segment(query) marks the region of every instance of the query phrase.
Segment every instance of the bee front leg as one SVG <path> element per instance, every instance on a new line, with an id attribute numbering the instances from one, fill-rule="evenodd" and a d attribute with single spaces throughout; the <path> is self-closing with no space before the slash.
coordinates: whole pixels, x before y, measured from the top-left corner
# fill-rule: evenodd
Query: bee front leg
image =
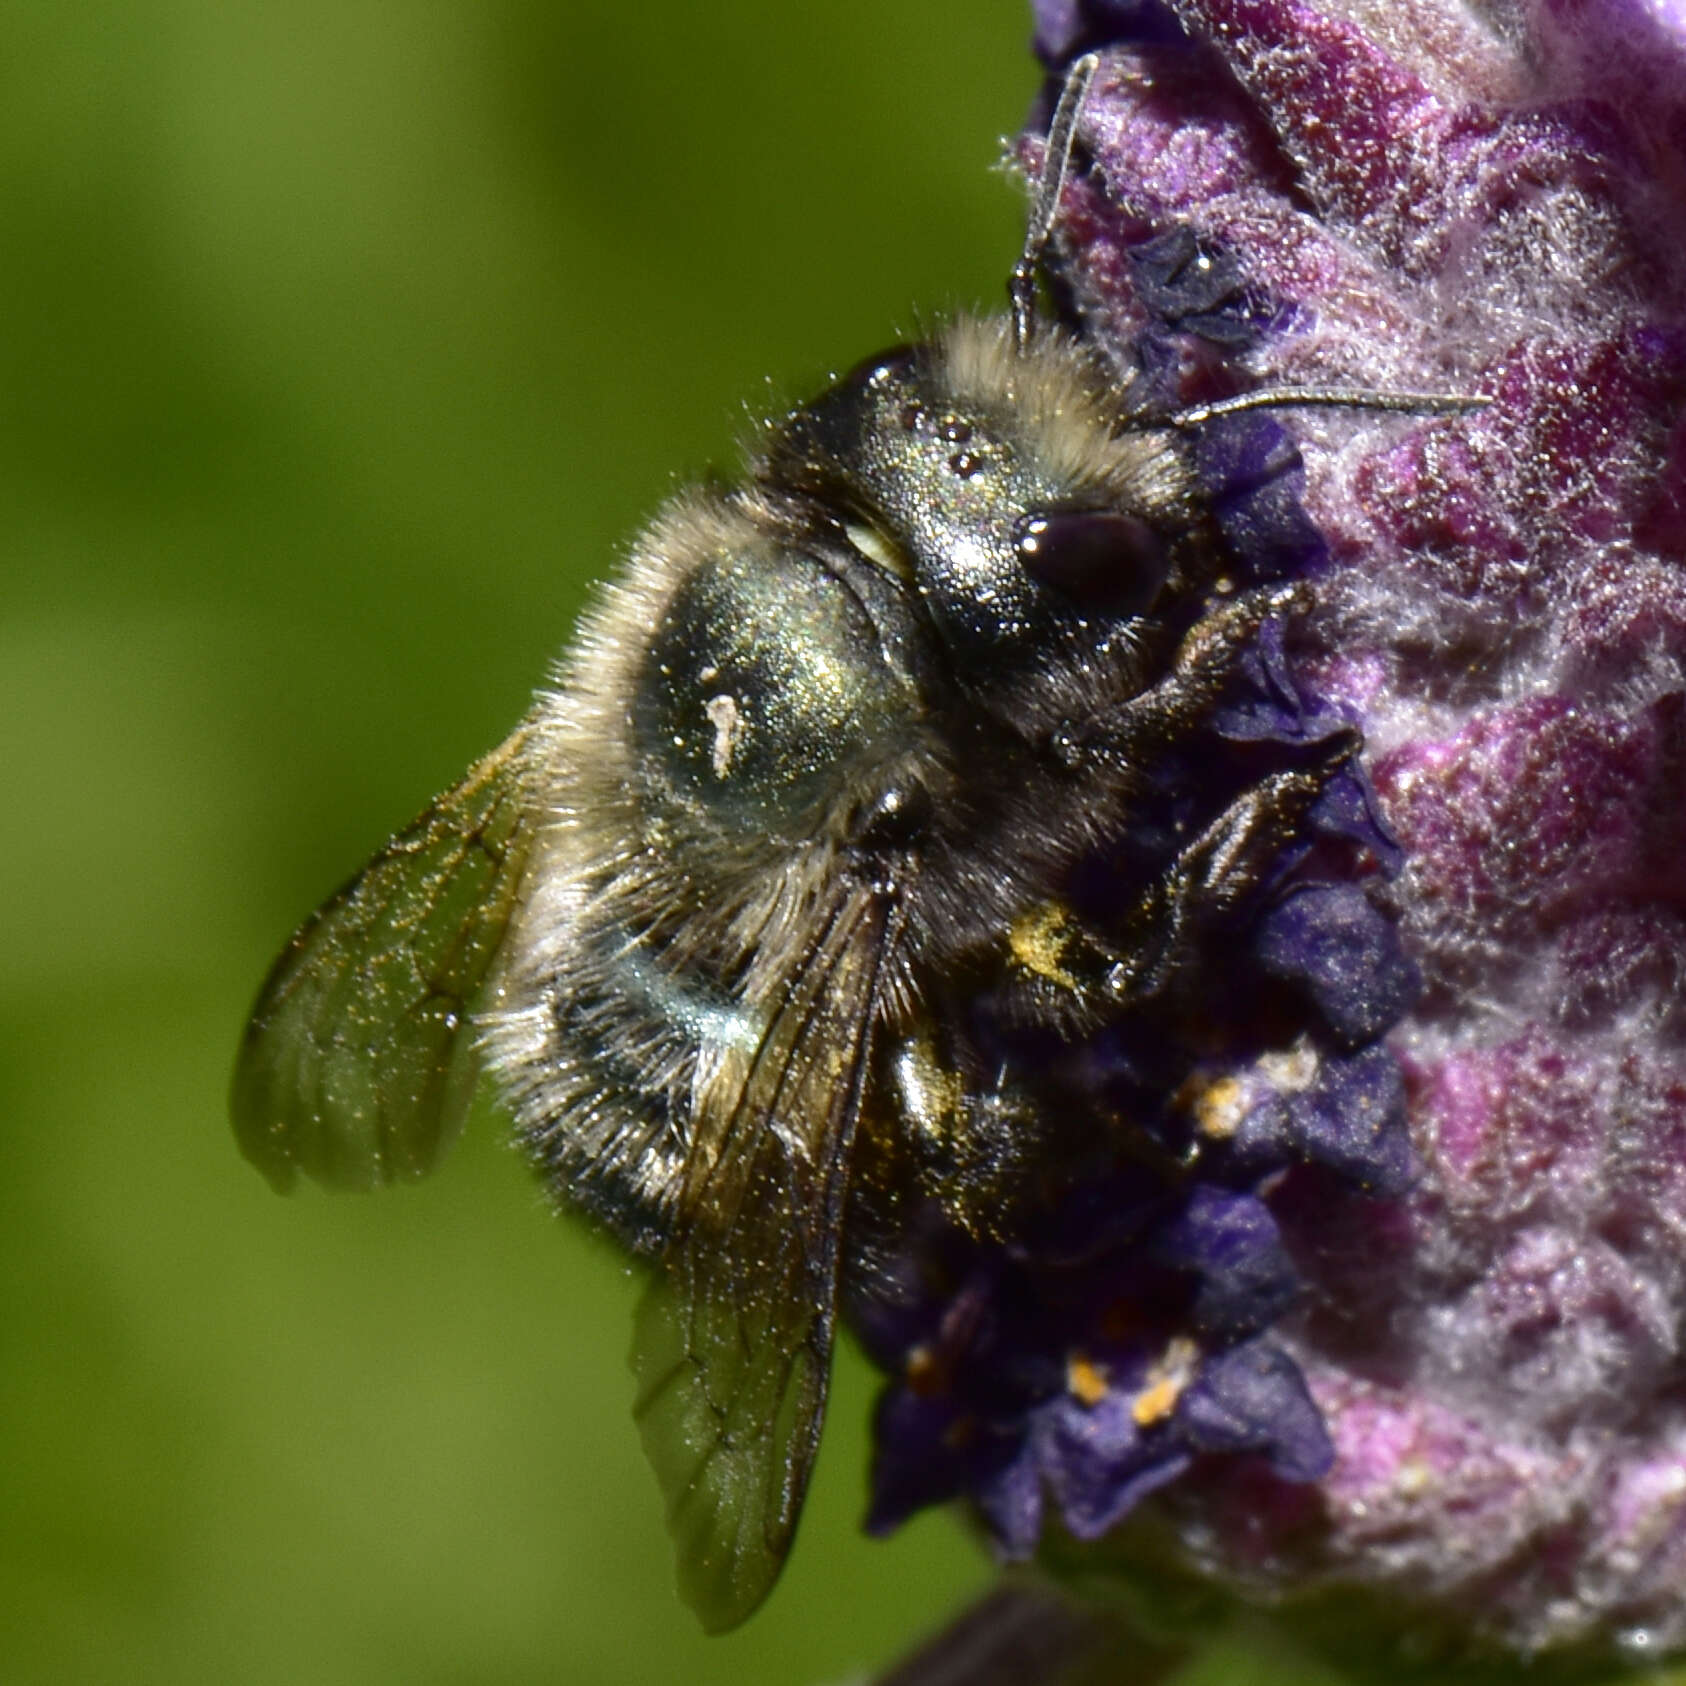
<path id="1" fill-rule="evenodd" d="M 1073 768 L 1098 761 L 1115 761 L 1131 765 L 1174 740 L 1209 715 L 1234 677 L 1239 663 L 1267 621 L 1278 617 L 1303 615 L 1312 604 L 1308 588 L 1297 584 L 1261 586 L 1220 600 L 1187 630 L 1166 675 L 1139 695 L 1060 729 L 1051 743 L 1056 760 Z"/>

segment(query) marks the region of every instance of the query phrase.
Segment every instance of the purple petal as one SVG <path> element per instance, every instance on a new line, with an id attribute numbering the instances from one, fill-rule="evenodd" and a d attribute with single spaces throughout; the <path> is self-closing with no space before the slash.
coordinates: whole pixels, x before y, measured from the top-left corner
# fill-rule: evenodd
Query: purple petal
<path id="1" fill-rule="evenodd" d="M 1297 887 L 1266 912 L 1259 924 L 1254 948 L 1266 973 L 1303 991 L 1342 1048 L 1353 1049 L 1376 1039 L 1395 1024 L 1415 1002 L 1420 989 L 1420 973 L 1403 951 L 1396 926 L 1382 915 L 1356 885 L 1314 884 Z"/>
<path id="2" fill-rule="evenodd" d="M 1279 1227 L 1267 1207 L 1253 1196 L 1204 1185 L 1195 1189 L 1181 1214 L 1161 1229 L 1155 1240 L 1155 1256 L 1164 1264 L 1195 1273 L 1200 1279 L 1191 1310 L 1191 1328 L 1201 1336 L 1232 1337 L 1265 1328 L 1282 1315 L 1297 1296 L 1300 1282 L 1282 1243 Z"/>
<path id="3" fill-rule="evenodd" d="M 1279 1479 L 1311 1483 L 1329 1474 L 1335 1452 L 1320 1413 L 1296 1364 L 1283 1352 L 1265 1341 L 1253 1341 L 1215 1356 L 1202 1365 L 1198 1378 L 1182 1395 L 1177 1408 L 1177 1425 L 1194 1447 L 1209 1452 L 1262 1454 Z"/>
<path id="4" fill-rule="evenodd" d="M 1191 1462 L 1189 1453 L 1163 1433 L 1143 1433 L 1134 1420 L 1131 1401 L 1119 1392 L 1110 1392 L 1092 1408 L 1066 1396 L 1054 1402 L 1038 1417 L 1035 1429 L 1038 1457 L 1050 1493 L 1058 1504 L 1067 1529 L 1079 1539 L 1093 1540 L 1108 1532 L 1143 1499 L 1184 1472 Z"/>

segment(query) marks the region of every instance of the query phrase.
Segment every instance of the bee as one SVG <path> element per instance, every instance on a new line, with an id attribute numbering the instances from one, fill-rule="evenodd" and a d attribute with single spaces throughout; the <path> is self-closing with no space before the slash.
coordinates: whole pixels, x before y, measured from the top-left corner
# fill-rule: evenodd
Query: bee
<path id="1" fill-rule="evenodd" d="M 711 1631 L 737 1625 L 767 1596 L 790 1547 L 821 1431 L 837 1320 L 918 1210 L 934 1205 L 971 1236 L 1002 1237 L 1053 1167 L 1074 1165 L 1117 1121 L 1075 1115 L 981 1045 L 974 1007 L 1059 1039 L 1088 1031 L 1163 990 L 1193 932 L 1243 901 L 1359 741 L 1355 731 L 1243 786 L 1181 836 L 1115 915 L 1097 916 L 1073 887 L 1075 870 L 1129 830 L 1148 767 L 1208 721 L 1267 622 L 1304 612 L 1304 586 L 1231 581 L 1193 466 L 1192 437 L 1223 414 L 1268 404 L 1321 403 L 1413 410 L 1464 405 L 1421 395 L 1265 391 L 1167 414 L 1133 403 L 1077 339 L 1041 315 L 1037 288 L 1096 58 L 1071 69 L 1052 120 L 1005 316 L 960 319 L 924 341 L 877 354 L 774 425 L 735 486 L 682 491 L 646 529 L 521 725 L 300 927 L 263 984 L 238 1059 L 231 1105 L 241 1147 L 273 1183 L 367 1188 L 427 1173 L 457 1130 L 484 1062 L 552 1191 L 655 1265 L 635 1327 L 636 1414 L 676 1541 L 681 1589 Z"/>

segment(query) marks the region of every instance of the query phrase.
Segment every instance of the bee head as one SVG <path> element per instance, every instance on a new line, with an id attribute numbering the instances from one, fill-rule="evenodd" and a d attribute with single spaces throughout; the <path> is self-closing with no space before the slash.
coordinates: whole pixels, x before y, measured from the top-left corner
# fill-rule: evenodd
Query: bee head
<path id="1" fill-rule="evenodd" d="M 849 544 L 910 592 L 944 649 L 949 667 L 961 684 L 997 681 L 1047 652 L 1048 644 L 1116 620 L 1151 616 L 1176 572 L 1175 551 L 1197 518 L 1194 482 L 1183 441 L 1170 427 L 1141 425 L 1123 413 L 1079 346 L 1048 331 L 1021 346 L 1008 320 L 961 320 L 929 343 L 894 349 L 866 362 L 792 417 L 778 434 L 765 471 L 768 481 L 803 488 L 819 506 L 840 513 Z"/>

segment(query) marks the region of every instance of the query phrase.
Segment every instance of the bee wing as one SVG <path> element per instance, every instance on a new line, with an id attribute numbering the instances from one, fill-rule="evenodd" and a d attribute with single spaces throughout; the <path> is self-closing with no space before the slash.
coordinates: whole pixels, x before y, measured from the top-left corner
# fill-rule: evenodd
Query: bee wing
<path id="1" fill-rule="evenodd" d="M 632 1362 L 639 1383 L 635 1417 L 663 1492 L 677 1552 L 680 1590 L 710 1632 L 725 1631 L 747 1618 L 769 1593 L 789 1549 L 818 1443 L 828 1383 L 848 1164 L 860 1103 L 888 927 L 884 898 L 854 891 L 824 918 L 804 960 L 764 994 L 777 1004 L 744 1073 L 697 1122 L 684 1199 L 684 1224 L 639 1306 Z"/>
<path id="2" fill-rule="evenodd" d="M 476 1068 L 466 1008 L 486 978 L 514 908 L 533 825 L 525 787 L 530 732 L 524 726 L 473 767 L 461 783 L 435 801 L 300 927 L 277 960 L 260 991 L 237 1058 L 230 1108 L 241 1149 L 279 1191 L 288 1192 L 300 1170 L 324 1186 L 362 1190 L 428 1173 L 459 1128 L 473 1092 Z"/>

